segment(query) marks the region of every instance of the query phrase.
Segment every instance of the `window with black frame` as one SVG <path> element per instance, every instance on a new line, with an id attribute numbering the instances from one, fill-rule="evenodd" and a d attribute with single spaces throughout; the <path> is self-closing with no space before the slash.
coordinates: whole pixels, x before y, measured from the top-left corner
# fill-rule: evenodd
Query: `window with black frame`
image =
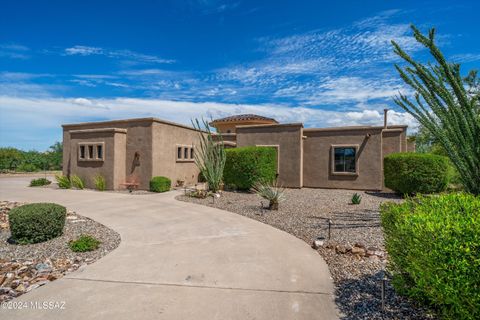
<path id="1" fill-rule="evenodd" d="M 356 173 L 356 147 L 334 147 L 334 172 L 343 173 Z"/>

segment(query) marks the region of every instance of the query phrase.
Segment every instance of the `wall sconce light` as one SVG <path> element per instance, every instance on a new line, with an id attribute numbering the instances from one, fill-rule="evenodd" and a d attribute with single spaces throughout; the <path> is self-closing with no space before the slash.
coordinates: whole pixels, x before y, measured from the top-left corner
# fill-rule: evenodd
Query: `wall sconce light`
<path id="1" fill-rule="evenodd" d="M 133 162 L 135 166 L 139 166 L 140 164 L 140 156 L 139 152 L 135 152 Z"/>

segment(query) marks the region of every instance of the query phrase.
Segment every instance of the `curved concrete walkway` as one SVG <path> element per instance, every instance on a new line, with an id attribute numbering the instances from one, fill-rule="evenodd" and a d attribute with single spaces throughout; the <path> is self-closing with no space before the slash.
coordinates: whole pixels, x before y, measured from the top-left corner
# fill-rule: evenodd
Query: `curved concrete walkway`
<path id="1" fill-rule="evenodd" d="M 21 310 L 7 310 L 0 308 L 1 319 L 227 319 L 337 319 L 337 311 L 333 302 L 333 286 L 327 266 L 321 257 L 304 242 L 288 234 L 269 226 L 233 213 L 174 200 L 175 192 L 150 195 L 133 195 L 109 192 L 59 190 L 25 187 L 31 178 L 11 178 L 1 177 L 0 182 L 0 200 L 35 202 L 55 202 L 106 225 L 120 233 L 122 241 L 118 248 L 95 263 L 13 300 L 17 302 L 28 302 L 29 307 Z M 30 301 L 45 302 L 65 302 L 63 310 L 38 310 L 30 305 Z"/>

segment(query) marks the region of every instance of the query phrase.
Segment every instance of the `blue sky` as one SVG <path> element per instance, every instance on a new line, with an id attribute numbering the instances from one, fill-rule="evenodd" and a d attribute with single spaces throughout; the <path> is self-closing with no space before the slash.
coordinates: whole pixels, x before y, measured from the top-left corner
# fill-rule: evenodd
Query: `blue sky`
<path id="1" fill-rule="evenodd" d="M 240 113 L 255 113 L 273 117 L 282 122 L 304 122 L 306 127 L 368 124 L 377 125 L 382 123 L 382 110 L 386 107 L 393 109 L 390 116 L 391 123 L 407 123 L 414 129 L 415 122 L 392 103 L 392 96 L 399 91 L 408 92 L 393 69 L 393 63 L 400 61 L 393 54 L 389 41 L 393 39 L 414 56 L 421 60 L 429 59 L 411 36 L 409 24 L 413 23 L 424 31 L 433 26 L 437 28 L 439 45 L 450 60 L 462 63 L 462 71 L 480 68 L 480 28 L 478 24 L 479 1 L 241 1 L 202 0 L 179 1 L 17 1 L 3 2 L 0 17 L 0 145 L 31 149 L 44 150 L 55 141 L 61 140 L 61 123 L 153 116 L 187 124 L 195 117 L 217 117 Z"/>

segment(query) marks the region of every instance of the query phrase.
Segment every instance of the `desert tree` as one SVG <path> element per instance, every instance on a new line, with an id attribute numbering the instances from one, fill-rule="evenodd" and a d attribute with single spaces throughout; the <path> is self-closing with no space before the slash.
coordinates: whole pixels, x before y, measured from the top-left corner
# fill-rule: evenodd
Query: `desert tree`
<path id="1" fill-rule="evenodd" d="M 395 103 L 409 113 L 434 136 L 435 140 L 441 145 L 457 170 L 465 190 L 476 195 L 480 194 L 480 120 L 478 112 L 478 94 L 471 94 L 465 87 L 460 71 L 460 65 L 447 62 L 444 56 L 435 43 L 435 29 L 431 29 L 426 37 L 416 27 L 412 25 L 413 34 L 416 40 L 427 49 L 436 63 L 423 64 L 416 61 L 400 47 L 398 43 L 392 41 L 395 53 L 408 64 L 402 68 L 399 64 L 394 65 L 404 82 L 414 90 L 413 98 L 401 93 L 394 98 Z"/>

